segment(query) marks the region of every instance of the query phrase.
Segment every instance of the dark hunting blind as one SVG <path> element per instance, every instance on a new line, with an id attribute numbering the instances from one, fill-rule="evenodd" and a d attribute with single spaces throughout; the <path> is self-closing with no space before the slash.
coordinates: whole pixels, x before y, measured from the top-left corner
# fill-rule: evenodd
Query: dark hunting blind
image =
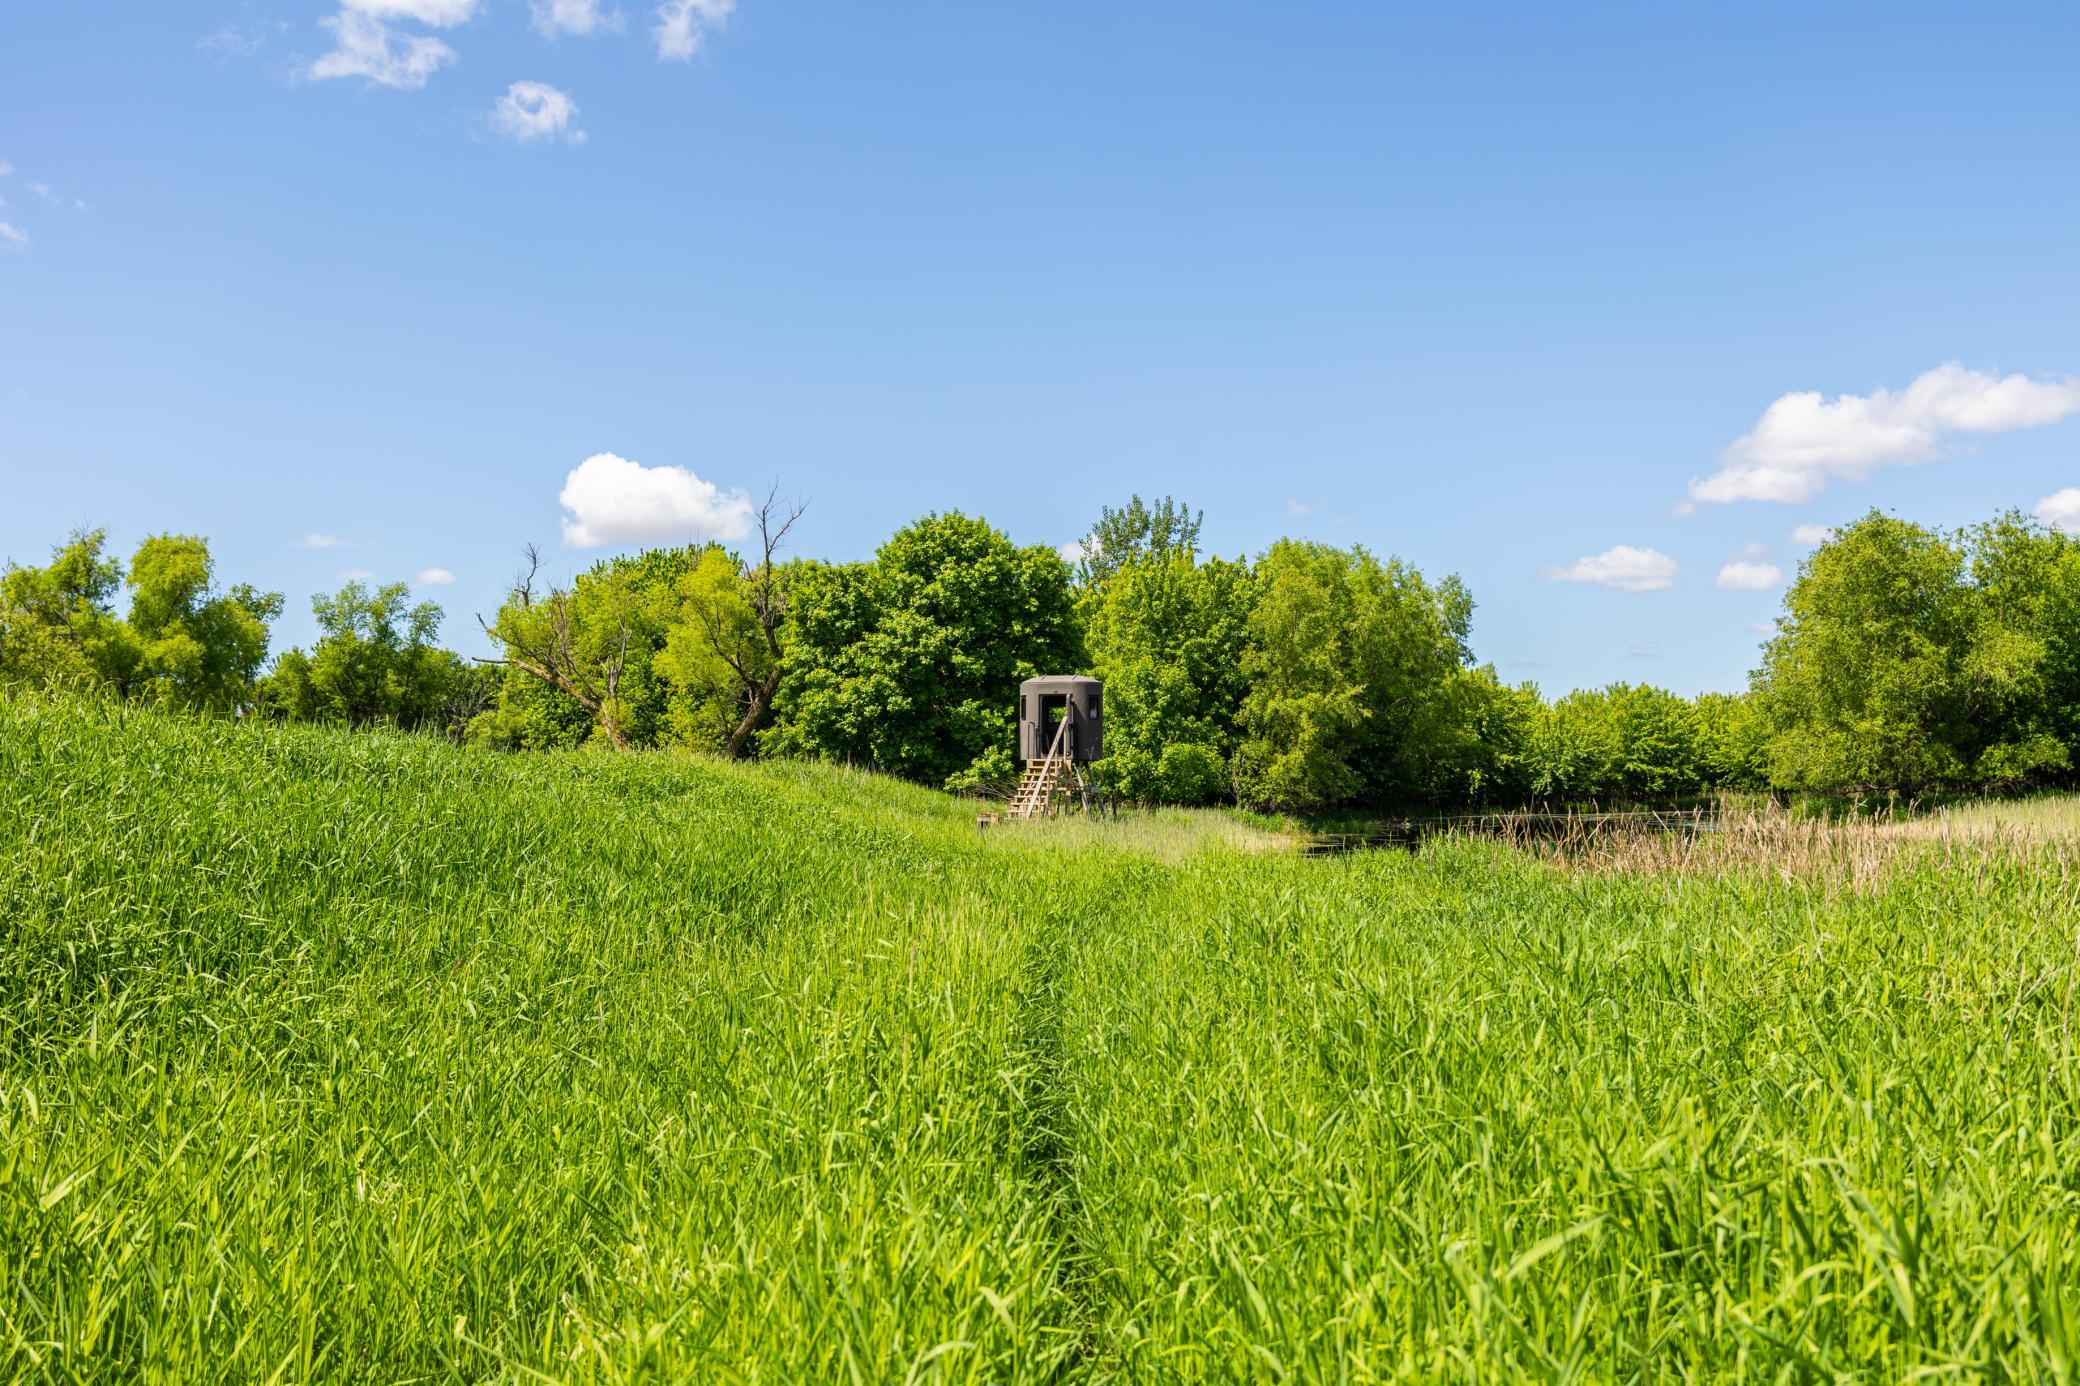
<path id="1" fill-rule="evenodd" d="M 1066 726 L 1063 749 L 1072 762 L 1089 763 L 1102 756 L 1102 684 L 1095 678 L 1059 675 L 1030 678 L 1021 683 L 1019 691 L 1019 760 L 1029 762 L 1047 759 L 1059 732 Z"/>
<path id="2" fill-rule="evenodd" d="M 1031 818 L 1052 810 L 1058 798 L 1074 796 L 1088 812 L 1096 791 L 1082 767 L 1101 758 L 1103 751 L 1102 682 L 1084 676 L 1056 675 L 1029 678 L 1019 685 L 1018 756 L 1025 768 L 1008 815 L 1014 818 Z"/>

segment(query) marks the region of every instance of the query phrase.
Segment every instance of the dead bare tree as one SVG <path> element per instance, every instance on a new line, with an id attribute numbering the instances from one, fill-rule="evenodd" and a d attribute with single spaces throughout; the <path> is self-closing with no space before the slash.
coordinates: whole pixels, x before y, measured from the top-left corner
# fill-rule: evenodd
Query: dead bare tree
<path id="1" fill-rule="evenodd" d="M 618 613 L 618 636 L 609 655 L 595 661 L 580 656 L 572 634 L 571 593 L 555 586 L 538 602 L 534 588 L 541 562 L 538 547 L 530 543 L 525 551 L 529 568 L 509 592 L 508 605 L 518 610 L 518 619 L 508 621 L 503 612 L 495 625 L 486 623 L 479 612 L 477 619 L 485 634 L 505 649 L 505 658 L 476 657 L 478 663 L 516 668 L 567 694 L 592 714 L 616 750 L 630 749 L 619 723 L 617 700 L 630 637 L 624 591 Z"/>
<path id="2" fill-rule="evenodd" d="M 723 753 L 731 759 L 742 758 L 751 737 L 768 714 L 785 669 L 779 633 L 786 609 L 786 594 L 775 560 L 790 529 L 806 510 L 806 503 L 791 503 L 783 508 L 772 486 L 755 513 L 760 553 L 756 564 L 740 559 L 740 574 L 756 628 L 758 644 L 747 650 L 733 639 L 719 609 L 703 605 L 697 615 L 710 651 L 736 674 L 745 710 L 724 743 Z"/>

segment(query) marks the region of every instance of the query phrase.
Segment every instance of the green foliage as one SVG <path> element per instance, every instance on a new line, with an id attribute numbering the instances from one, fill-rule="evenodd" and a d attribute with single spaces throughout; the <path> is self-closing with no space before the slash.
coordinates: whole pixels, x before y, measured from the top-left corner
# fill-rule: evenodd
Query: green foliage
<path id="1" fill-rule="evenodd" d="M 1237 759 L 1244 800 L 1258 806 L 1300 811 L 1348 801 L 1432 798 L 1448 791 L 1446 780 L 1467 761 L 1465 711 L 1457 682 L 1471 659 L 1466 645 L 1473 602 L 1455 576 L 1433 587 L 1396 558 L 1382 562 L 1361 548 L 1341 550 L 1317 543 L 1281 540 L 1258 561 L 1244 667 L 1249 687 L 1239 715 L 1243 739 Z"/>
<path id="2" fill-rule="evenodd" d="M 268 624 L 282 611 L 283 599 L 280 593 L 262 593 L 248 584 L 239 584 L 220 594 L 214 586 L 214 565 L 204 539 L 194 536 L 159 535 L 145 539 L 130 562 L 127 582 L 132 594 L 127 621 L 141 649 L 136 673 L 141 694 L 175 710 L 233 713 L 250 703 L 268 645 Z"/>
<path id="3" fill-rule="evenodd" d="M 792 579 L 787 672 L 778 690 L 776 724 L 765 740 L 769 751 L 868 767 L 941 786 L 994 749 L 1011 745 L 1016 684 L 1028 676 L 1078 667 L 1080 647 L 1065 563 L 1046 546 L 1019 547 L 983 520 L 951 512 L 918 520 L 885 543 L 870 564 L 800 564 Z"/>
<path id="4" fill-rule="evenodd" d="M 1206 803 L 1230 791 L 1230 765 L 1237 743 L 1237 721 L 1246 689 L 1244 668 L 1253 585 L 1247 565 L 1219 559 L 1197 564 L 1190 552 L 1176 548 L 1116 567 L 1101 587 L 1085 589 L 1084 616 L 1092 672 L 1105 682 L 1106 754 L 1098 773 L 1126 799 L 1150 803 Z"/>
<path id="5" fill-rule="evenodd" d="M 1896 788 L 1910 791 L 1951 784 L 2025 780 L 2071 768 L 2080 639 L 2080 563 L 2071 540 L 2011 514 L 1950 539 L 1875 511 L 1838 534 L 1803 563 L 1756 681 L 1772 727 L 1771 776 L 1776 784 L 1815 789 Z"/>
<path id="6" fill-rule="evenodd" d="M 2062 980 L 2072 969 L 2072 837 L 1904 842 L 1886 869 L 1856 883 L 1798 872 L 1568 873 L 1490 842 L 1306 861 L 1216 815 L 1173 812 L 978 834 L 968 806 L 900 783 L 821 766 L 652 756 L 490 757 L 386 732 L 182 720 L 132 708 L 0 696 L 0 772 L 21 810 L 0 815 L 0 1361 L 39 1381 L 741 1381 L 748 1382 L 2055 1380 L 2071 1356 L 2080 1253 L 2070 1220 L 2080 1138 Z"/>
<path id="7" fill-rule="evenodd" d="M 568 591 L 533 592 L 531 580 L 516 588 L 488 628 L 513 669 L 533 677 L 584 709 L 592 721 L 592 735 L 605 744 L 631 748 L 669 744 L 675 728 L 691 726 L 695 720 L 688 712 L 673 713 L 674 690 L 658 664 L 679 613 L 681 583 L 698 569 L 705 547 L 648 550 L 603 560 L 578 577 Z M 565 719 L 552 717 L 546 727 L 527 705 L 508 709 L 505 698 L 515 686 L 508 681 L 499 707 L 488 710 L 468 733 L 472 743 L 487 746 L 530 745 Z"/>
<path id="8" fill-rule="evenodd" d="M 0 577 L 0 683 L 74 684 L 124 690 L 133 678 L 142 653 L 130 628 L 113 614 L 112 603 L 122 581 L 121 562 L 105 554 L 106 531 L 79 531 L 53 550 L 51 564 L 41 568 L 10 565 Z"/>
<path id="9" fill-rule="evenodd" d="M 32 683 L 86 682 L 123 695 L 142 696 L 169 708 L 222 714 L 237 712 L 249 704 L 268 643 L 268 624 L 281 612 L 282 596 L 241 584 L 221 593 L 214 587 L 214 566 L 204 539 L 191 536 L 156 535 L 142 542 L 129 566 L 130 608 L 126 619 L 113 615 L 113 596 L 124 579 L 122 565 L 104 554 L 105 531 L 80 532 L 55 551 L 47 568 L 10 567 L 0 581 L 0 682 Z"/>
<path id="10" fill-rule="evenodd" d="M 262 697 L 286 718 L 438 727 L 484 748 L 545 749 L 575 744 L 801 756 L 877 768 L 936 785 L 974 787 L 1009 777 L 1015 684 L 1027 675 L 1088 667 L 1106 683 L 1107 753 L 1097 777 L 1131 802 L 1189 805 L 1229 798 L 1259 808 L 1305 811 L 1373 805 L 1673 799 L 1715 789 L 1922 790 L 2060 782 L 2080 767 L 2080 542 L 2011 512 L 1948 537 L 1873 511 L 1807 558 L 1747 693 L 1681 697 L 1622 684 L 1544 702 L 1533 687 L 1510 688 L 1470 658 L 1471 597 L 1455 577 L 1433 585 L 1398 560 L 1285 539 L 1250 562 L 1197 559 L 1201 516 L 1175 498 L 1102 510 L 1072 586 L 1061 559 L 959 514 L 931 515 L 893 536 L 870 564 L 775 563 L 773 553 L 798 514 L 761 509 L 756 562 L 714 545 L 644 551 L 600 561 L 565 590 L 517 585 L 490 628 L 506 659 L 503 675 L 472 667 L 435 645 L 438 608 L 408 606 L 403 588 L 351 585 L 315 602 L 322 638 L 277 660 Z M 164 534 L 144 541 L 125 572 L 97 530 L 73 535 L 43 567 L 10 566 L 0 577 L 0 685 L 92 687 L 177 708 L 222 713 L 249 707 L 280 598 L 242 585 L 219 592 L 204 540 Z"/>
<path id="11" fill-rule="evenodd" d="M 995 791 L 1014 780 L 1017 773 L 1011 747 L 1002 743 L 989 747 L 975 758 L 967 767 L 948 777 L 944 787 L 949 792 L 960 794 Z"/>
<path id="12" fill-rule="evenodd" d="M 1574 691 L 1546 708 L 1541 718 L 1534 751 L 1537 768 L 1531 787 L 1538 796 L 1570 800 L 1661 801 L 1693 793 L 1707 784 L 1697 707 L 1676 695 L 1649 686 L 1618 683 L 1602 689 Z"/>
<path id="13" fill-rule="evenodd" d="M 1732 790 L 1759 790 L 1769 786 L 1769 724 L 1759 698 L 1752 693 L 1706 693 L 1694 700 L 1696 751 L 1705 784 Z"/>
<path id="14" fill-rule="evenodd" d="M 1490 665 L 1462 672 L 1454 682 L 1453 692 L 1461 710 L 1454 722 L 1460 729 L 1457 763 L 1439 767 L 1452 778 L 1441 782 L 1443 799 L 1474 804 L 1517 804 L 1534 795 L 1539 776 L 1539 734 L 1545 706 L 1533 684 L 1503 685 Z"/>
<path id="15" fill-rule="evenodd" d="M 279 658 L 261 693 L 267 707 L 292 720 L 362 724 L 381 722 L 405 728 L 443 726 L 463 686 L 475 678 L 456 655 L 434 645 L 443 614 L 431 601 L 408 607 L 409 585 L 398 582 L 373 589 L 358 581 L 346 583 L 336 594 L 315 596 L 312 606 L 322 634 L 310 654 L 294 648 Z"/>
<path id="16" fill-rule="evenodd" d="M 585 744 L 597 728 L 593 714 L 569 694 L 521 670 L 509 668 L 494 671 L 498 676 L 485 705 L 466 721 L 464 740 L 471 746 L 494 751 L 537 751 L 574 748 Z"/>
<path id="17" fill-rule="evenodd" d="M 790 572 L 778 567 L 771 575 L 747 567 L 737 555 L 712 546 L 678 579 L 670 625 L 656 665 L 676 690 L 668 716 L 673 743 L 717 750 L 740 750 L 763 721 L 782 673 L 785 654 L 779 627 L 770 630 L 762 615 L 764 603 L 772 602 L 776 616 L 785 609 Z M 770 590 L 760 587 L 769 578 Z"/>
<path id="18" fill-rule="evenodd" d="M 1147 560 L 1163 560 L 1175 555 L 1195 557 L 1204 511 L 1194 511 L 1167 495 L 1150 507 L 1136 494 L 1121 508 L 1102 506 L 1098 520 L 1082 544 L 1075 575 L 1079 585 L 1092 588 L 1104 586 L 1118 570 Z"/>

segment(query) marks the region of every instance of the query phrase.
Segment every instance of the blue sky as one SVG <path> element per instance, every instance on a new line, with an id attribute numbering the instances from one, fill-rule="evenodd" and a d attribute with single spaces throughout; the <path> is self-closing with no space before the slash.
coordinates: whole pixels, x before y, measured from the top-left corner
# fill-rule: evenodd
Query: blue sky
<path id="1" fill-rule="evenodd" d="M 183 0 L 182 4 L 8 5 L 0 20 L 0 555 L 35 562 L 71 527 L 104 525 L 122 550 L 160 529 L 209 535 L 222 575 L 288 593 L 277 645 L 310 638 L 308 598 L 350 570 L 424 582 L 466 652 L 531 539 L 567 574 L 634 535 L 677 540 L 737 523 L 732 493 L 777 484 L 810 502 L 795 552 L 853 559 L 927 509 L 981 512 L 1023 542 L 1072 542 L 1106 501 L 1172 492 L 1205 509 L 1208 548 L 1252 554 L 1283 533 L 1365 545 L 1471 584 L 1478 656 L 1552 691 L 1628 678 L 1689 690 L 1740 687 L 1809 527 L 1880 508 L 1945 526 L 2014 506 L 2079 523 L 2080 363 L 2080 6 L 1680 6 L 861 5 L 780 0 L 602 3 L 579 0 Z"/>

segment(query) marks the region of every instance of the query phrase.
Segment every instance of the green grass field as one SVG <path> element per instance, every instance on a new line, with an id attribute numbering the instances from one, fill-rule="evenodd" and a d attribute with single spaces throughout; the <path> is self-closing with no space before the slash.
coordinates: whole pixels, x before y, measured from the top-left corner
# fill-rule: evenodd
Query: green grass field
<path id="1" fill-rule="evenodd" d="M 724 766 L 659 755 L 495 757 L 389 735 L 238 728 L 107 708 L 0 701 L 0 1355 L 9 1378 L 80 1380 L 1258 1381 L 2071 1378 L 2080 1358 L 2080 1044 L 2072 1037 L 2080 847 L 2062 833 L 1891 834 L 1824 851 L 1693 856 L 1665 869 L 1578 870 L 1487 841 L 1307 861 L 1219 814 L 977 832 L 971 805 L 880 779 L 794 765 Z"/>

